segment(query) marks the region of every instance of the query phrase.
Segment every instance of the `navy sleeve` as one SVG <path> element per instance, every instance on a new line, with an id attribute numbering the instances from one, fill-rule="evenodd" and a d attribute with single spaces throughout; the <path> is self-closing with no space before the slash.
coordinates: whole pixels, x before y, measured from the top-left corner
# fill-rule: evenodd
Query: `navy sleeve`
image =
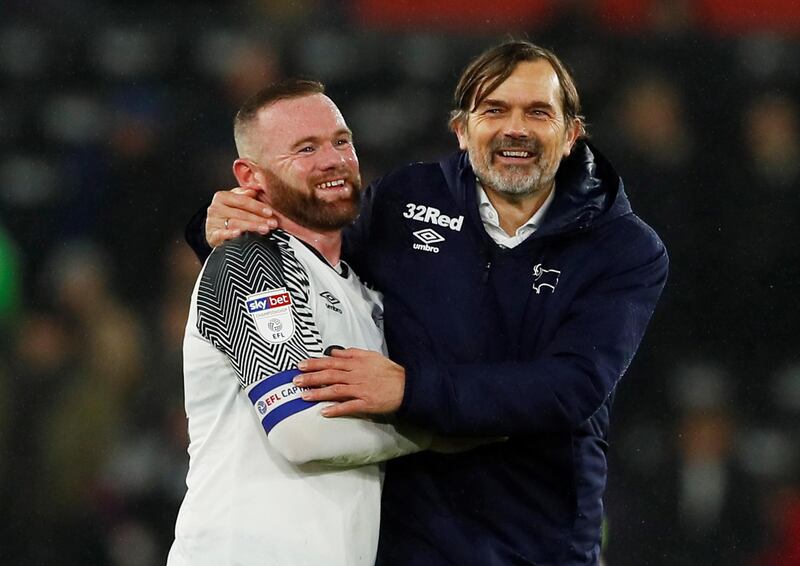
<path id="1" fill-rule="evenodd" d="M 205 222 L 207 215 L 207 209 L 211 202 L 196 212 L 189 221 L 185 229 L 184 234 L 186 241 L 195 253 L 201 263 L 204 263 L 213 250 L 206 240 L 205 233 Z"/>
<path id="2" fill-rule="evenodd" d="M 513 435 L 574 428 L 594 415 L 606 401 L 633 359 L 666 280 L 669 260 L 662 243 L 654 237 L 647 246 L 628 246 L 620 252 L 601 278 L 589 283 L 571 305 L 562 325 L 543 354 L 532 361 L 463 365 L 444 365 L 423 351 L 407 365 L 405 396 L 397 416 L 441 434 L 486 435 Z"/>
<path id="3" fill-rule="evenodd" d="M 359 214 L 355 222 L 343 230 L 343 256 L 361 277 L 369 278 L 370 271 L 368 258 L 369 248 L 369 236 L 376 191 L 380 182 L 379 178 L 362 191 Z"/>

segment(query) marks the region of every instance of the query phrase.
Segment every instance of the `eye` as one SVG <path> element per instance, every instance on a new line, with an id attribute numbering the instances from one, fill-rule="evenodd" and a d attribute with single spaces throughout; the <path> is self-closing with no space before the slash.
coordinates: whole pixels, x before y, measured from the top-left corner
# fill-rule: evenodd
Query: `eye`
<path id="1" fill-rule="evenodd" d="M 306 146 L 302 146 L 298 149 L 298 153 L 311 153 L 315 150 L 314 146 L 310 145 L 304 145 Z"/>
<path id="2" fill-rule="evenodd" d="M 491 115 L 496 115 L 501 113 L 503 109 L 495 107 L 489 107 L 491 108 L 487 108 L 484 112 L 484 114 Z"/>
<path id="3" fill-rule="evenodd" d="M 342 138 L 335 141 L 335 145 L 338 147 L 346 147 L 350 145 L 351 144 L 351 140 L 347 138 Z"/>

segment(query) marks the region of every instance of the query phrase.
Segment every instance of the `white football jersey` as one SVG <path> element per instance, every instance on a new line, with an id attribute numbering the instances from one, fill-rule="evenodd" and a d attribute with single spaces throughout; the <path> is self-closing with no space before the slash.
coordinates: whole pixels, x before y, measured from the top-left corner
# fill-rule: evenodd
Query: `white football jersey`
<path id="1" fill-rule="evenodd" d="M 389 423 L 355 418 L 324 418 L 319 413 L 324 404 L 302 401 L 300 389 L 291 383 L 299 360 L 322 355 L 329 346 L 357 347 L 386 353 L 381 328 L 382 309 L 379 294 L 364 287 L 344 263 L 339 273 L 301 241 L 279 230 L 268 237 L 247 234 L 216 249 L 207 260 L 193 293 L 184 344 L 185 401 L 190 439 L 187 490 L 176 524 L 176 537 L 168 557 L 168 566 L 372 565 L 377 547 L 382 473 L 376 462 L 425 448 L 428 438 L 408 439 Z"/>

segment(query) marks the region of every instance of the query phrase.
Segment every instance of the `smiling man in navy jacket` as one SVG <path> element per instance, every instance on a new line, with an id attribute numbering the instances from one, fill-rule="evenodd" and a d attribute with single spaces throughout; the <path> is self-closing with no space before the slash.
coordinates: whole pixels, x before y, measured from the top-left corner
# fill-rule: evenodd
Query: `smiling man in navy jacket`
<path id="1" fill-rule="evenodd" d="M 632 360 L 666 280 L 668 260 L 664 246 L 656 234 L 632 212 L 621 181 L 609 163 L 585 139 L 578 94 L 569 73 L 553 53 L 525 41 L 511 41 L 482 53 L 466 68 L 457 86 L 451 124 L 462 150 L 438 162 L 408 165 L 378 180 L 367 189 L 360 216 L 345 237 L 345 255 L 359 273 L 384 293 L 385 329 L 391 360 L 375 353 L 349 349 L 300 364 L 302 386 L 325 386 L 306 393 L 309 400 L 338 400 L 327 416 L 386 412 L 442 435 L 506 438 L 459 454 L 420 453 L 387 463 L 378 565 L 595 565 L 599 560 L 609 422 L 614 390 Z M 213 245 L 243 230 L 260 230 L 262 209 L 244 194 L 217 192 L 204 227 Z M 200 255 L 208 253 L 200 214 L 190 226 L 187 236 Z"/>

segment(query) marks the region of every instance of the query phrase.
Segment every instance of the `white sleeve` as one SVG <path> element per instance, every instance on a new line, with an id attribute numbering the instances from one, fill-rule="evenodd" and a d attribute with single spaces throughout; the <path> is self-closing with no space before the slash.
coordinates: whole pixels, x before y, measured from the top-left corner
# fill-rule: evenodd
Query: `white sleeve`
<path id="1" fill-rule="evenodd" d="M 322 355 L 322 344 L 309 304 L 309 282 L 306 273 L 278 233 L 269 239 L 249 234 L 228 242 L 213 251 L 208 260 L 198 288 L 197 325 L 199 332 L 227 356 L 273 447 L 293 463 L 316 461 L 343 466 L 359 465 L 376 462 L 425 449 L 430 443 L 430 436 L 410 428 L 401 432 L 395 425 L 360 418 L 325 418 L 320 413 L 324 405 L 305 401 L 301 397 L 302 391 L 292 383 L 292 378 L 301 372 L 295 366 L 301 359 Z"/>
<path id="2" fill-rule="evenodd" d="M 329 418 L 322 416 L 321 411 L 326 404 L 309 402 L 302 399 L 302 389 L 291 382 L 301 371 L 294 369 L 278 373 L 248 387 L 247 394 L 273 447 L 292 463 L 320 462 L 337 466 L 349 466 L 370 464 L 424 450 L 430 445 L 431 435 L 411 426 L 402 426 L 370 419 L 350 417 Z"/>

